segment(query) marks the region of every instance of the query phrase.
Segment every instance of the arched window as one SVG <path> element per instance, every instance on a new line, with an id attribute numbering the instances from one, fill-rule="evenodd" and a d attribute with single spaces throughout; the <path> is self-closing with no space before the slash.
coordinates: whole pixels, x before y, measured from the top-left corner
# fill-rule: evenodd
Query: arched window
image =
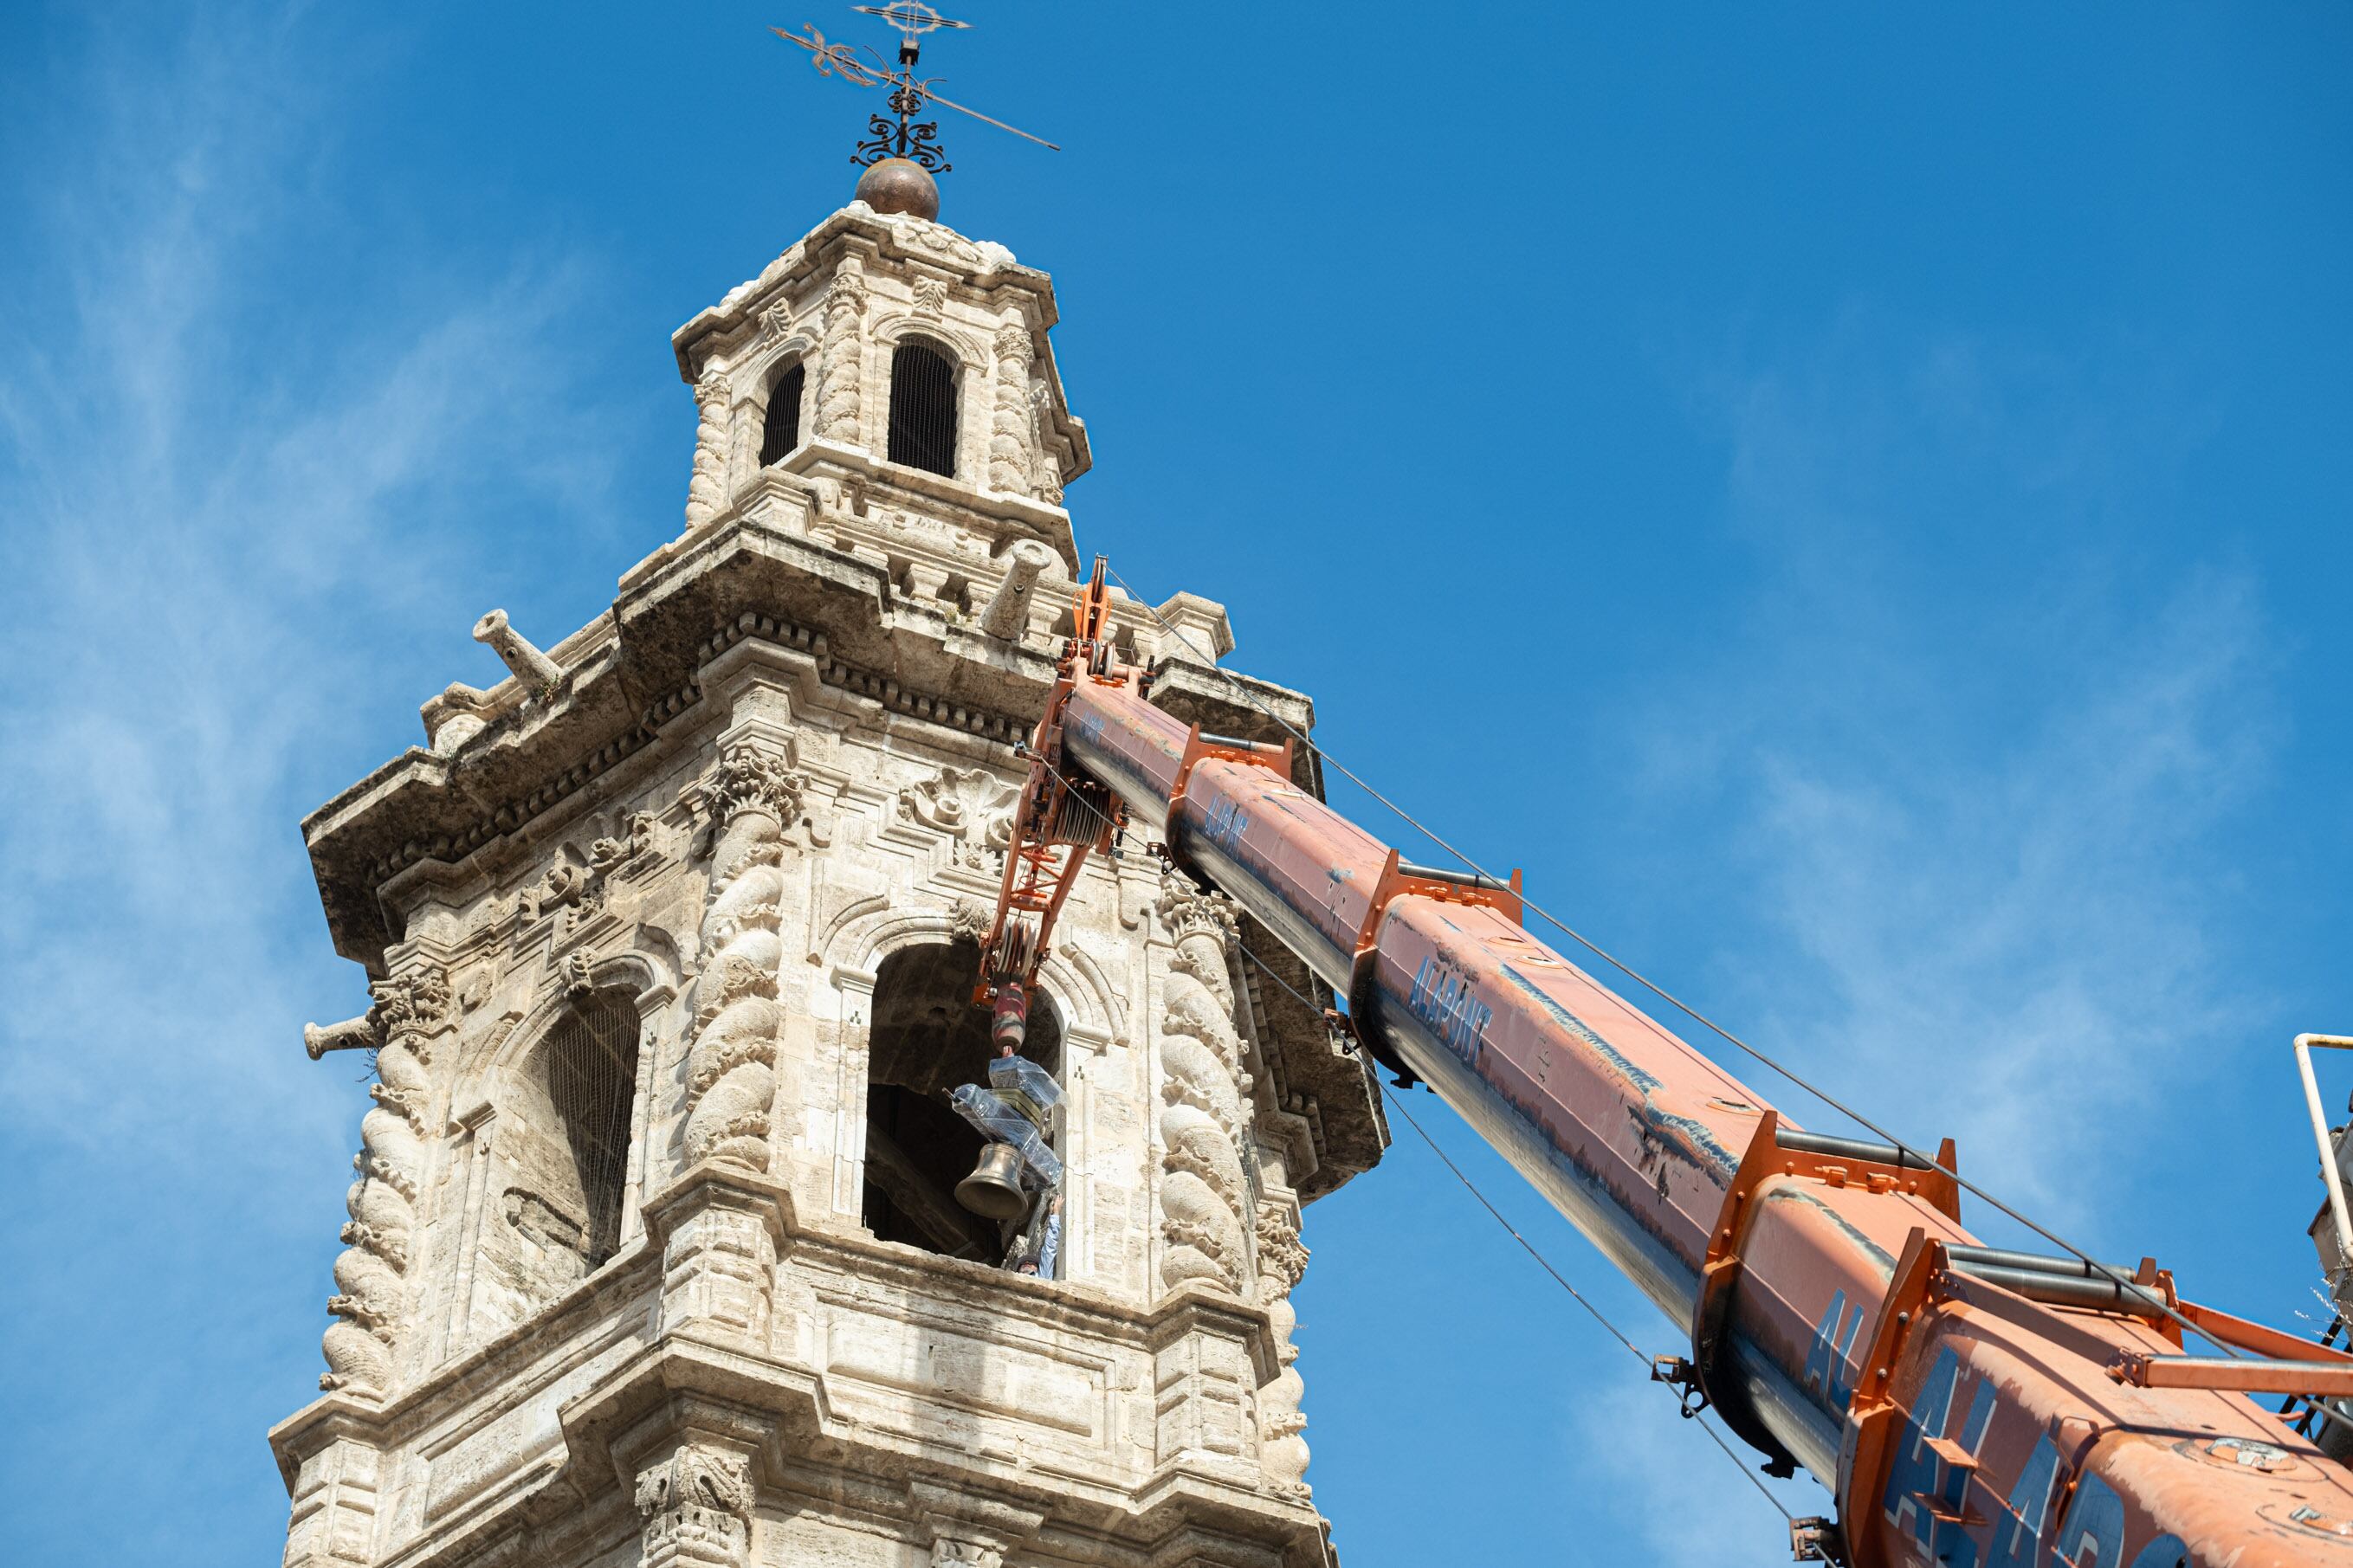
<path id="1" fill-rule="evenodd" d="M 775 463 L 797 448 L 800 442 L 800 411 L 806 379 L 806 364 L 797 362 L 785 371 L 773 384 L 765 413 L 759 462 L 763 467 Z"/>
<path id="2" fill-rule="evenodd" d="M 639 1021 L 634 1003 L 627 991 L 593 992 L 575 1001 L 554 1026 L 544 1048 L 547 1089 L 576 1184 L 560 1195 L 579 1202 L 581 1227 L 577 1246 L 586 1269 L 594 1270 L 619 1249 L 638 1048 Z"/>
<path id="3" fill-rule="evenodd" d="M 902 949 L 885 956 L 877 970 L 870 1036 L 863 1220 L 877 1238 L 990 1264 L 1000 1264 L 1023 1231 L 1024 1221 L 998 1222 L 972 1213 L 958 1203 L 955 1189 L 974 1169 L 985 1141 L 952 1107 L 948 1095 L 957 1085 L 988 1083 L 989 1015 L 970 1000 L 980 955 L 976 944 L 967 941 Z M 1059 1071 L 1061 1028 L 1050 1000 L 1041 993 L 1033 1002 L 1023 1055 L 1052 1072 Z"/>
<path id="4" fill-rule="evenodd" d="M 955 361 L 938 349 L 922 342 L 903 342 L 893 352 L 887 454 L 888 459 L 951 478 L 955 474 L 957 417 Z"/>

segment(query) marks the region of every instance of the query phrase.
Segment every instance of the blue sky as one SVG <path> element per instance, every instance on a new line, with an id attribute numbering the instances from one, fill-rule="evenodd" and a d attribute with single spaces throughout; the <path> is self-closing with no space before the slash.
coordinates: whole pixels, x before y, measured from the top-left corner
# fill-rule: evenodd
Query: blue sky
<path id="1" fill-rule="evenodd" d="M 1916 1139 L 1954 1133 L 1970 1168 L 2105 1255 L 2157 1254 L 2197 1296 L 2280 1322 L 2310 1310 L 2313 1174 L 2285 1042 L 2296 1029 L 2353 1029 L 2353 762 L 2340 619 L 2352 557 L 2352 14 L 2334 5 L 2003 5 L 1090 7 L 974 3 L 976 28 L 934 47 L 948 92 L 1065 143 L 1059 155 L 951 120 L 944 219 L 1056 275 L 1059 359 L 1099 465 L 1070 495 L 1081 538 L 1150 596 L 1189 588 L 1231 606 L 1243 667 L 1314 692 L 1334 752 L 1611 947 Z M 14 5 L 0 10 L 0 612 L 10 626 L 0 688 L 0 1180 L 5 1183 L 0 1445 L 10 1557 L 245 1564 L 278 1551 L 285 1502 L 261 1434 L 309 1397 L 362 1091 L 348 1064 L 302 1058 L 298 1027 L 363 1005 L 362 976 L 327 951 L 296 821 L 417 736 L 419 700 L 499 669 L 466 631 L 493 604 L 549 643 L 607 604 L 616 574 L 679 528 L 694 418 L 667 335 L 847 198 L 862 99 L 766 37 L 765 24 L 880 30 L 837 7 Z M 1784 1558 L 1778 1521 L 1406 1132 L 1385 1166 L 1311 1211 L 1301 1335 L 1317 1493 L 1349 1564 Z M 1426 1096 L 1415 1111 L 1558 1267 L 1652 1351 L 1678 1337 Z"/>

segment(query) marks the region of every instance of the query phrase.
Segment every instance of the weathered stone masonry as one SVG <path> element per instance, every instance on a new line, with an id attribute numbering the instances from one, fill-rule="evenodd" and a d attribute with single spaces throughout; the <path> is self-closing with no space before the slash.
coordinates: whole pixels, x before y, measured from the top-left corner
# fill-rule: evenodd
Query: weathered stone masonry
<path id="1" fill-rule="evenodd" d="M 1289 1294 L 1305 1268 L 1301 1208 L 1376 1162 L 1387 1138 L 1364 1067 L 1240 955 L 1272 947 L 1222 900 L 1164 872 L 1136 847 L 1088 870 L 1065 912 L 1042 984 L 1059 1030 L 1063 1237 L 1058 1279 L 878 1238 L 866 1221 L 884 1150 L 870 1114 L 882 1007 L 895 1053 L 959 1049 L 962 1009 L 889 995 L 887 973 L 953 974 L 994 896 L 1024 733 L 1043 705 L 1080 558 L 1060 498 L 1090 459 L 1053 363 L 1051 286 L 1000 247 L 855 202 L 675 336 L 698 416 L 683 531 L 622 575 L 610 608 L 543 654 L 499 616 L 486 634 L 519 674 L 486 690 L 455 685 L 425 705 L 427 742 L 375 771 L 304 824 L 334 944 L 371 976 L 368 1011 L 310 1037 L 313 1050 L 372 1049 L 375 1065 L 329 1312 L 322 1394 L 271 1434 L 291 1498 L 288 1564 L 628 1563 L 1310 1568 L 1331 1555 L 1311 1497 Z M 1245 701 L 1212 665 L 1233 647 L 1222 608 L 1182 594 L 1153 612 L 1122 600 L 1117 634 L 1159 670 L 1155 700 L 1222 734 L 1270 733 L 1260 702 L 1304 729 L 1306 699 L 1253 679 Z M 954 360 L 959 422 L 950 475 L 887 461 L 892 353 L 914 338 Z M 771 465 L 757 461 L 766 397 L 801 385 L 800 445 Z M 895 1182 L 924 1181 L 929 1121 L 892 1129 Z"/>

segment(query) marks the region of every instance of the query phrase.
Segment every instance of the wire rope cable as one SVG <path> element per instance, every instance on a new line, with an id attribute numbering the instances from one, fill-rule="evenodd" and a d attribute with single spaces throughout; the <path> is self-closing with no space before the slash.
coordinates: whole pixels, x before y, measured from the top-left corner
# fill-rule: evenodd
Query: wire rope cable
<path id="1" fill-rule="evenodd" d="M 1519 1247 L 1610 1336 L 1648 1370 L 1655 1364 L 1653 1359 L 1583 1293 L 1509 1220 L 1409 1111 L 1397 1094 L 1374 1073 L 1372 1079 L 1387 1104 L 1400 1116 L 1456 1180 Z M 1785 1521 L 1794 1522 L 1794 1517 L 1703 1415 L 1692 1413 L 1696 1424 Z M 1259 973 L 1308 1007 L 1321 1011 L 1320 1005 L 1296 989 L 1247 945 L 1239 942 L 1235 944 Z"/>
<path id="2" fill-rule="evenodd" d="M 1754 1060 L 1906 1154 L 1953 1179 L 1958 1186 L 2079 1260 L 2098 1275 L 2123 1288 L 2134 1285 L 2134 1281 L 1886 1129 L 1694 1008 L 1523 894 L 1522 904 L 1606 963 Z M 1479 876 L 1493 878 L 1486 868 L 1398 805 L 1275 711 L 1230 672 L 1211 661 L 1208 666 L 1253 706 L 1320 760 L 1331 765 L 1376 801 Z M 2244 1352 L 2202 1329 L 2162 1300 L 2150 1304 L 2184 1330 L 2221 1349 L 2229 1357 L 2244 1358 Z M 1199 650 L 1106 563 L 1106 570 L 1133 603 L 1142 606 L 1169 636 L 1196 653 Z M 2332 1415 L 2330 1418 L 2353 1428 L 2353 1422 Z"/>

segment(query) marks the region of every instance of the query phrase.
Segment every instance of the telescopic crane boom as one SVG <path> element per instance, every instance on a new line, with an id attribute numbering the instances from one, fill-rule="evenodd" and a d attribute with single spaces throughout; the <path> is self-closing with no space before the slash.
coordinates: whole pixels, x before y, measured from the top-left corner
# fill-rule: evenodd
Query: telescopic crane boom
<path id="1" fill-rule="evenodd" d="M 2353 1393 L 2353 1357 L 2187 1301 L 2151 1260 L 2123 1269 L 1983 1247 L 1961 1224 L 1951 1142 L 1931 1162 L 1908 1149 L 1802 1131 L 1747 1087 L 1523 929 L 1517 883 L 1413 866 L 1293 783 L 1289 750 L 1206 737 L 1148 702 L 1144 672 L 1117 664 L 1108 635 L 1109 598 L 1102 559 L 1077 600 L 1060 676 L 1036 734 L 981 983 L 1001 1037 L 1017 1043 L 1054 917 L 1084 860 L 1124 819 L 1234 901 L 1342 996 L 1361 1042 L 1403 1076 L 1426 1081 L 1691 1337 L 1689 1358 L 1662 1358 L 1661 1379 L 1682 1384 L 1687 1411 L 1710 1403 L 1779 1475 L 1803 1465 L 1837 1500 L 1837 1522 L 1799 1531 L 1798 1552 L 1855 1564 L 2102 1568 L 2353 1563 L 2353 1476 L 2247 1396 L 2257 1390 L 2334 1399 Z M 2184 1356 L 2183 1323 L 2242 1357 Z"/>

